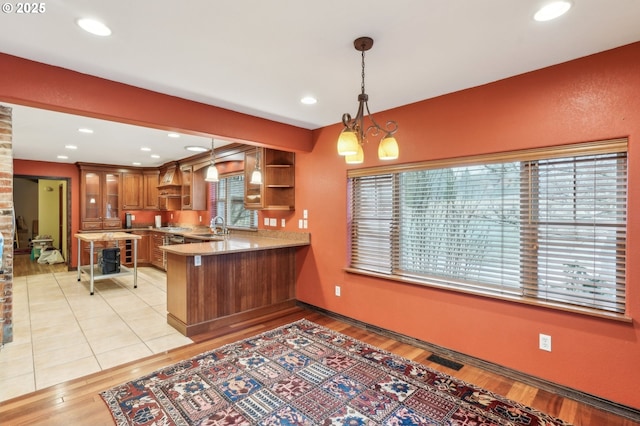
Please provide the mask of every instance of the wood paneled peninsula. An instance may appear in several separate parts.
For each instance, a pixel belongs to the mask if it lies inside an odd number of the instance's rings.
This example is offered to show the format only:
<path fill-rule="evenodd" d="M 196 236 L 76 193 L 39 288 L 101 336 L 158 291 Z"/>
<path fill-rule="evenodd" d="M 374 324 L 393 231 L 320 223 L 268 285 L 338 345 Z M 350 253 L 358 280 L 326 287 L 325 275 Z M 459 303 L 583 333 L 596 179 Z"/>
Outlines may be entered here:
<path fill-rule="evenodd" d="M 162 246 L 167 258 L 167 322 L 186 336 L 202 333 L 239 321 L 266 314 L 295 305 L 296 251 L 310 244 L 310 235 L 306 233 L 260 231 L 256 233 L 231 234 L 217 241 Z"/>

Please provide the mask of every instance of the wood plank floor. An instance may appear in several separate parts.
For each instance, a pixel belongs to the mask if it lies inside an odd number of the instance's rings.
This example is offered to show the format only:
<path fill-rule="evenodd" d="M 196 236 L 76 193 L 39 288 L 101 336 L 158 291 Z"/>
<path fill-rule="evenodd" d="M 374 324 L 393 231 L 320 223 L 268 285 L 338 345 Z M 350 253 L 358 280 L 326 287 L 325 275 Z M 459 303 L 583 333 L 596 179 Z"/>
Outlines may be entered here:
<path fill-rule="evenodd" d="M 20 277 L 25 276 L 59 272 L 67 271 L 67 263 L 49 264 L 39 264 L 36 259 L 32 260 L 31 261 L 30 254 L 14 254 L 13 261 L 13 273 L 15 277 Z"/>
<path fill-rule="evenodd" d="M 113 425 L 113 419 L 98 392 L 151 372 L 165 366 L 232 342 L 246 338 L 305 317 L 319 324 L 441 371 L 561 418 L 576 425 L 610 425 L 631 426 L 637 423 L 559 396 L 471 366 L 464 366 L 459 372 L 425 360 L 431 353 L 423 349 L 396 341 L 317 312 L 295 307 L 260 318 L 232 325 L 210 333 L 194 336 L 194 344 L 179 348 L 106 370 L 0 403 L 0 424 L 15 425 Z"/>

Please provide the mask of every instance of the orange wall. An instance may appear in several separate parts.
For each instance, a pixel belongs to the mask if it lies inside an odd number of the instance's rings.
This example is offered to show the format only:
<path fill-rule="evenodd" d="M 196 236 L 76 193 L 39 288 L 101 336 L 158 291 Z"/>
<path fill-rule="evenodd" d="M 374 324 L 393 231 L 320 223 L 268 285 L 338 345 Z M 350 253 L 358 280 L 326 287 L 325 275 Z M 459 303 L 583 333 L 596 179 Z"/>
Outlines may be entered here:
<path fill-rule="evenodd" d="M 402 152 L 398 163 L 564 144 L 625 136 L 629 137 L 629 182 L 627 274 L 627 314 L 636 319 L 630 324 L 542 308 L 350 274 L 342 271 L 347 262 L 346 239 L 346 165 L 336 154 L 336 140 L 341 126 L 324 128 L 314 132 L 316 142 L 313 152 L 297 154 L 297 186 L 303 189 L 296 193 L 297 210 L 308 208 L 312 245 L 301 271 L 297 288 L 299 300 L 369 323 L 395 331 L 636 408 L 640 408 L 640 367 L 640 260 L 640 222 L 632 219 L 640 215 L 640 43 L 545 69 L 376 114 L 377 122 L 395 119 L 401 127 L 396 136 Z M 365 145 L 365 167 L 378 165 L 376 144 Z M 537 349 L 539 333 L 551 335 L 553 351 L 549 353 Z M 341 285 L 342 297 L 334 297 L 335 284 Z"/>
<path fill-rule="evenodd" d="M 284 149 L 299 149 L 296 160 L 296 211 L 292 213 L 267 213 L 267 217 L 287 218 L 287 230 L 295 230 L 306 209 L 313 245 L 299 254 L 298 298 L 304 302 L 505 366 L 626 405 L 640 409 L 640 394 L 635 390 L 640 380 L 640 328 L 636 320 L 626 323 L 600 319 L 345 273 L 346 257 L 346 165 L 336 154 L 335 142 L 341 127 L 337 125 L 310 132 L 280 126 L 239 115 L 227 124 L 207 123 L 215 108 L 167 96 L 0 54 L 0 73 L 17 76 L 0 82 L 0 100 L 73 112 L 81 111 L 86 105 L 92 116 L 139 124 L 150 123 L 158 128 L 226 135 Z M 516 77 L 377 114 L 378 120 L 395 119 L 401 125 L 397 135 L 402 152 L 398 163 L 570 143 L 623 136 L 629 136 L 629 218 L 640 216 L 639 186 L 640 156 L 635 145 L 640 135 L 640 42 L 632 45 Z M 628 315 L 637 318 L 640 314 L 640 252 L 633 243 L 640 240 L 640 224 L 628 221 Z M 553 337 L 553 353 L 537 350 L 539 332 Z M 376 158 L 376 145 L 365 146 L 365 167 L 381 164 Z M 177 118 L 153 104 L 183 108 Z M 333 295 L 335 284 L 343 286 L 340 299 Z M 343 111 L 336 111 L 337 122 Z"/>

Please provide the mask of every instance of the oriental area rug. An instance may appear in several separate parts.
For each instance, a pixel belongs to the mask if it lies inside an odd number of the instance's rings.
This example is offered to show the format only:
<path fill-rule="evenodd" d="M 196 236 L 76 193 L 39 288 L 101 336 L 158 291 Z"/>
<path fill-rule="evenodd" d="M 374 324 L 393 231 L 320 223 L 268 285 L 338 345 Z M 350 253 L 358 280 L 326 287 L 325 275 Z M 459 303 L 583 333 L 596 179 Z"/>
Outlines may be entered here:
<path fill-rule="evenodd" d="M 101 393 L 117 425 L 291 425 L 458 425 L 462 426 L 517 425 L 541 426 L 566 425 L 563 421 L 414 362 L 336 332 L 306 320 L 301 320 L 245 340 L 230 344 L 178 363 Z"/>

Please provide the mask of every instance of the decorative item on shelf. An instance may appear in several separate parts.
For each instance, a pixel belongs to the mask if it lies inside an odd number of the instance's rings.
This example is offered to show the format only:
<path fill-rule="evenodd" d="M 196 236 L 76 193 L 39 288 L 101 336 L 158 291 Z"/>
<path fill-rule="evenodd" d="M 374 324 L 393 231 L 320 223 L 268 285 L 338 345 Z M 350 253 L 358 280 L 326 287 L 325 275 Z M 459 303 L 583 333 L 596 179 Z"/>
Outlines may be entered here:
<path fill-rule="evenodd" d="M 347 164 L 358 164 L 363 162 L 364 156 L 362 145 L 366 140 L 369 133 L 374 137 L 380 134 L 384 134 L 379 144 L 378 151 L 378 157 L 382 160 L 390 160 L 397 159 L 399 155 L 399 150 L 397 142 L 394 136 L 398 129 L 398 125 L 394 120 L 387 121 L 384 129 L 376 122 L 369 109 L 368 102 L 368 96 L 365 92 L 365 51 L 370 50 L 373 45 L 373 39 L 369 37 L 360 37 L 354 41 L 354 47 L 361 52 L 361 62 L 362 74 L 361 92 L 358 96 L 359 107 L 354 119 L 349 113 L 343 114 L 342 121 L 345 127 L 342 131 L 339 137 L 337 147 L 339 155 L 344 156 Z M 365 109 L 369 119 L 372 124 L 365 129 L 364 118 Z"/>
<path fill-rule="evenodd" d="M 254 171 L 252 172 L 251 179 L 250 183 L 259 185 L 262 184 L 262 173 L 260 167 L 260 152 L 258 148 L 256 148 L 256 163 Z"/>
<path fill-rule="evenodd" d="M 210 182 L 218 182 L 219 178 L 218 171 L 215 165 L 215 153 L 214 140 L 212 137 L 211 144 L 211 156 L 210 165 L 207 170 L 206 174 L 205 181 Z"/>

